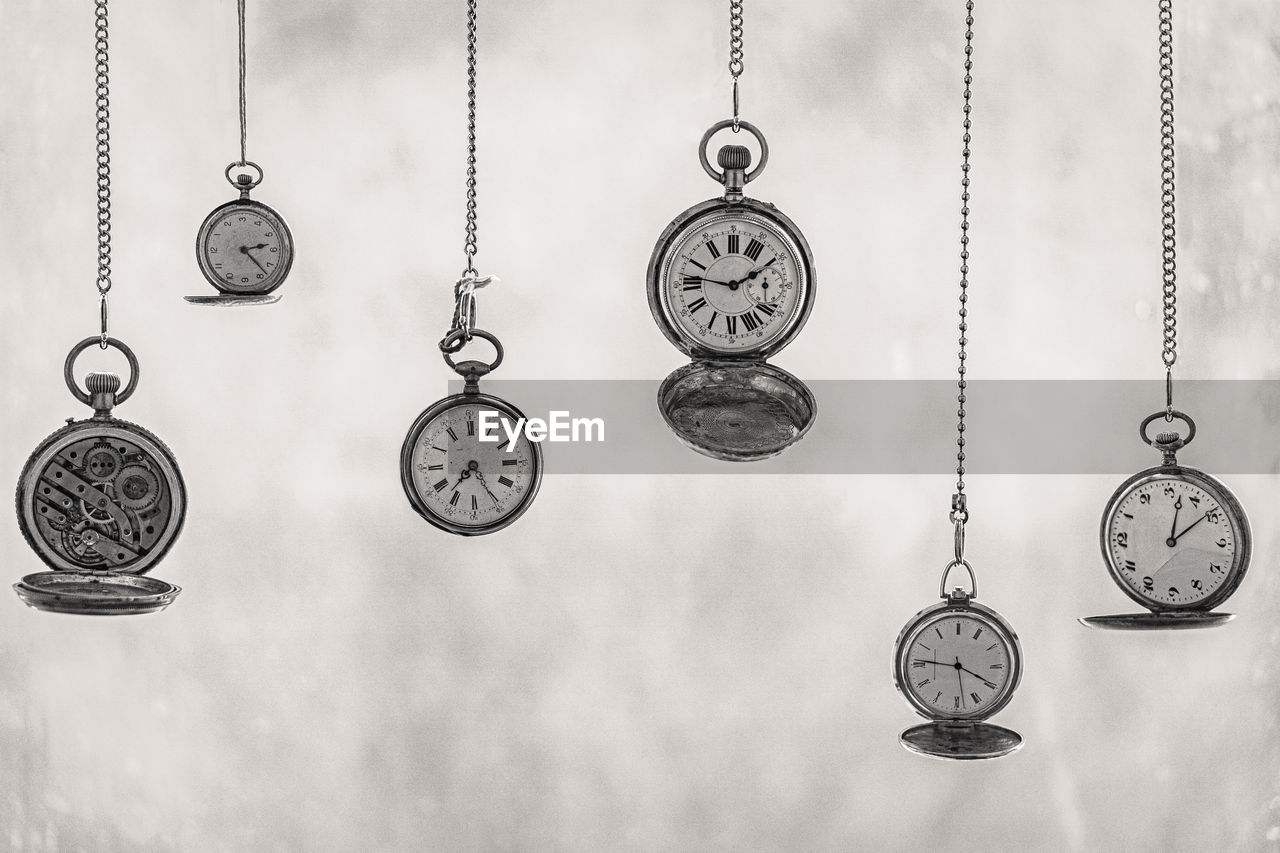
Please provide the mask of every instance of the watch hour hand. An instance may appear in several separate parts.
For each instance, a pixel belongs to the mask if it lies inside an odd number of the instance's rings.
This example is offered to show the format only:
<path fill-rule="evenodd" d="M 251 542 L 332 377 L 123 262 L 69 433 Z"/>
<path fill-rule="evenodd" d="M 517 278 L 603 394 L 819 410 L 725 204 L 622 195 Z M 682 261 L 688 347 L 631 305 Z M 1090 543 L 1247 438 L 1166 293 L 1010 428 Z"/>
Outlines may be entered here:
<path fill-rule="evenodd" d="M 774 263 L 778 258 L 774 257 L 764 264 L 754 269 L 746 276 L 744 280 L 751 280 L 755 278 L 768 267 Z"/>
<path fill-rule="evenodd" d="M 246 246 L 240 246 L 239 251 L 247 257 L 266 275 L 267 271 L 251 252 L 251 250 L 261 248 L 266 244 L 260 244 L 257 246 L 252 247 Z"/>
<path fill-rule="evenodd" d="M 1176 543 L 1178 537 L 1175 534 L 1177 524 L 1178 516 L 1182 507 L 1182 502 L 1181 495 L 1179 495 L 1174 505 L 1175 513 L 1171 523 L 1170 532 L 1165 544 L 1169 547 L 1173 547 Z"/>

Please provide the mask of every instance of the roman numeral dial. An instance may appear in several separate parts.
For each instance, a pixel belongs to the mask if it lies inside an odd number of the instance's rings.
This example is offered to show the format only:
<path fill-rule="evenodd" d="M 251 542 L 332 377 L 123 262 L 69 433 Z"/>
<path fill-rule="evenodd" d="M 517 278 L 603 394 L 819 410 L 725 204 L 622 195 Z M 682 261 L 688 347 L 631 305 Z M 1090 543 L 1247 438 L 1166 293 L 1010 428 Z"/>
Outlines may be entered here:
<path fill-rule="evenodd" d="M 1016 670 L 1015 643 L 998 623 L 979 610 L 942 610 L 915 627 L 899 646 L 896 669 L 899 684 L 921 711 L 937 718 L 982 719 L 999 708 L 1008 698 L 1013 686 L 1010 678 Z"/>
<path fill-rule="evenodd" d="M 521 415 L 514 409 L 498 408 L 507 404 L 488 396 L 496 405 L 487 405 L 471 396 L 444 399 L 423 413 L 409 433 L 402 451 L 402 480 L 413 508 L 438 527 L 458 533 L 481 533 L 504 526 L 524 511 L 538 489 L 541 477 L 541 452 L 517 427 Z M 519 430 L 513 444 L 502 424 L 511 430 Z"/>
<path fill-rule="evenodd" d="M 663 314 L 676 335 L 692 346 L 720 353 L 748 353 L 782 343 L 797 331 L 807 309 L 810 288 L 808 252 L 800 249 L 798 240 L 777 223 L 748 209 L 726 211 L 717 209 L 691 221 L 667 244 L 659 264 L 661 280 L 650 284 L 658 287 Z"/>

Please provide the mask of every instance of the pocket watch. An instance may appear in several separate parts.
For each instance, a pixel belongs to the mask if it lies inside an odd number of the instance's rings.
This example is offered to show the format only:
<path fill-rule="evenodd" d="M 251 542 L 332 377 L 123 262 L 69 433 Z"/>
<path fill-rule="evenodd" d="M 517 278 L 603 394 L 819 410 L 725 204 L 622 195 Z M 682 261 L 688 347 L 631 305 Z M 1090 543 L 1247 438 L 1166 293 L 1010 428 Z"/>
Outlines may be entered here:
<path fill-rule="evenodd" d="M 962 759 L 995 758 L 1019 749 L 1023 740 L 1017 732 L 984 721 L 1008 705 L 1020 681 L 1022 668 L 1021 646 L 1015 631 L 999 613 L 974 601 L 977 593 L 976 578 L 968 561 L 951 562 L 944 571 L 939 591 L 942 601 L 917 613 L 904 627 L 895 641 L 894 678 L 897 688 L 918 713 L 932 721 L 903 731 L 899 739 L 908 750 L 943 758 Z M 949 593 L 945 590 L 949 573 L 959 566 L 969 573 L 970 590 L 956 587 Z"/>
<path fill-rule="evenodd" d="M 464 391 L 441 399 L 422 412 L 411 427 L 401 448 L 400 467 L 402 484 L 412 507 L 427 521 L 445 531 L 466 536 L 489 534 L 510 525 L 527 510 L 539 490 L 543 471 L 541 446 L 524 435 L 524 414 L 507 400 L 480 392 L 478 379 L 500 366 L 504 352 L 497 338 L 484 330 L 455 328 L 440 344 L 446 363 L 464 379 Z M 478 337 L 492 344 L 496 354 L 493 363 L 469 360 L 456 363 L 451 355 L 461 349 L 468 337 Z"/>
<path fill-rule="evenodd" d="M 145 575 L 167 554 L 182 529 L 187 501 L 185 486 L 173 453 L 150 431 L 112 416 L 112 407 L 129 399 L 137 385 L 139 365 L 131 349 L 113 337 L 105 341 L 126 356 L 132 376 L 122 392 L 120 377 L 111 373 L 88 373 L 84 391 L 77 386 L 73 371 L 75 359 L 87 348 L 100 343 L 99 337 L 89 337 L 74 346 L 65 363 L 64 376 L 73 396 L 95 410 L 92 417 L 82 420 L 68 419 L 67 425 L 47 437 L 29 457 L 19 477 L 16 498 L 17 521 L 27 543 L 52 570 L 28 575 L 13 588 L 30 607 L 53 612 L 92 614 L 128 614 L 160 611 L 177 597 L 180 587 Z"/>
<path fill-rule="evenodd" d="M 1251 533 L 1247 516 L 1237 499 L 1222 482 L 1204 472 L 1178 464 L 1175 453 L 1193 440 L 1197 430 L 1194 421 L 1182 412 L 1157 412 L 1143 421 L 1138 432 L 1144 441 L 1162 453 L 1162 464 L 1136 473 L 1119 486 L 1106 505 L 1100 527 L 1100 546 L 1112 579 L 1131 598 L 1152 612 L 1082 618 L 1089 626 L 1122 629 L 1210 627 L 1230 620 L 1234 614 L 1210 612 L 1234 593 L 1247 571 L 1251 553 Z M 1185 439 L 1176 431 L 1160 433 L 1153 439 L 1149 434 L 1150 425 L 1160 418 L 1185 422 L 1188 431 Z"/>
<path fill-rule="evenodd" d="M 185 300 L 198 304 L 223 305 L 264 304 L 278 301 L 280 295 L 273 293 L 285 280 L 293 263 L 294 248 L 292 235 L 283 217 L 271 207 L 250 198 L 250 190 L 259 185 L 263 176 L 261 168 L 253 162 L 229 164 L 226 171 L 227 179 L 240 191 L 240 197 L 216 207 L 202 223 L 196 238 L 196 254 L 199 267 L 206 279 L 220 292 L 216 295 L 188 296 Z M 231 170 L 241 166 L 257 169 L 256 177 L 241 171 L 232 178 Z"/>
<path fill-rule="evenodd" d="M 768 145 L 762 133 L 747 121 L 736 122 L 758 139 L 761 162 L 751 170 L 751 152 L 743 145 L 724 145 L 718 153 L 719 172 L 708 163 L 707 147 L 714 133 L 736 125 L 733 119 L 714 124 L 701 138 L 698 157 L 706 173 L 725 187 L 725 196 L 694 205 L 671 222 L 658 239 L 647 269 L 647 294 L 652 315 L 665 336 L 694 362 L 668 376 L 659 392 L 659 406 L 670 428 L 688 446 L 707 455 L 727 460 L 750 460 L 775 455 L 801 438 L 812 424 L 816 406 L 812 393 L 794 376 L 764 362 L 796 338 L 811 313 L 815 288 L 813 255 L 800 229 L 774 205 L 743 195 L 745 184 L 757 178 L 768 162 Z"/>

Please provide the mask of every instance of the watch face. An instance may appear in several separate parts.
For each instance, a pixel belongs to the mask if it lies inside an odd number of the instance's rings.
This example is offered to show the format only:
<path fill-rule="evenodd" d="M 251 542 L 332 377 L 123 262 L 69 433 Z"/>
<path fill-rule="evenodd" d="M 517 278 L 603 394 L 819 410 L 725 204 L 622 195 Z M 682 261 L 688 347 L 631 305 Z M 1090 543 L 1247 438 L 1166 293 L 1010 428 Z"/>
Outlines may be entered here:
<path fill-rule="evenodd" d="M 203 223 L 198 234 L 196 248 L 198 264 L 206 278 L 220 290 L 232 294 L 258 294 L 270 292 L 283 283 L 289 271 L 293 257 L 293 244 L 291 234 L 285 222 L 271 207 L 248 199 L 241 199 L 223 205 L 212 212 Z"/>
<path fill-rule="evenodd" d="M 510 524 L 528 508 L 540 485 L 542 470 L 541 448 L 519 430 L 513 442 L 507 429 L 515 431 L 523 415 L 504 401 L 481 393 L 448 397 L 426 410 L 413 425 L 402 448 L 401 463 L 402 482 L 412 506 L 432 524 L 454 533 L 472 535 L 492 532 Z M 481 441 L 482 432 L 497 440 Z"/>
<path fill-rule="evenodd" d="M 1227 488 L 1204 473 L 1176 466 L 1143 472 L 1121 486 L 1111 500 L 1103 517 L 1102 549 L 1114 579 L 1134 599 L 1153 610 L 1208 609 L 1229 597 L 1241 580 L 1247 567 L 1250 543 L 1248 524 L 1243 510 Z"/>
<path fill-rule="evenodd" d="M 812 303 L 812 259 L 797 228 L 771 206 L 751 199 L 736 203 L 716 202 L 694 208 L 695 215 L 679 219 L 660 239 L 650 268 L 650 300 L 656 316 L 668 336 L 690 354 L 763 357 L 783 347 L 801 329 Z"/>
<path fill-rule="evenodd" d="M 76 571 L 106 571 L 134 574 L 145 573 L 164 556 L 182 528 L 185 512 L 185 487 L 172 454 L 155 436 L 135 425 L 114 419 L 76 422 L 46 439 L 29 458 L 20 476 L 17 498 L 18 524 L 31 547 L 54 569 Z"/>
<path fill-rule="evenodd" d="M 895 674 L 898 686 L 918 712 L 933 719 L 984 719 L 1007 704 L 1020 677 L 1020 654 L 1016 637 L 992 611 L 970 603 L 962 606 L 946 606 L 925 611 L 910 623 L 898 640 Z"/>

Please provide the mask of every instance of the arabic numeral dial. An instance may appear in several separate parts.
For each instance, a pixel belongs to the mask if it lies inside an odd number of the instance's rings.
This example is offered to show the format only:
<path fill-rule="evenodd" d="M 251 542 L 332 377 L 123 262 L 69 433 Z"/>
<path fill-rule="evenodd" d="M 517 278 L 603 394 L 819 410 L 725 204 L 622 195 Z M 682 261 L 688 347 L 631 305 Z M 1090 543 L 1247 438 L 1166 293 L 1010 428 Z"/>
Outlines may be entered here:
<path fill-rule="evenodd" d="M 1120 497 L 1112 511 L 1106 534 L 1106 552 L 1117 577 L 1141 600 L 1159 607 L 1193 607 L 1216 592 L 1228 578 L 1235 567 L 1238 544 L 1230 513 L 1219 494 L 1190 480 L 1169 476 L 1141 482 Z"/>

